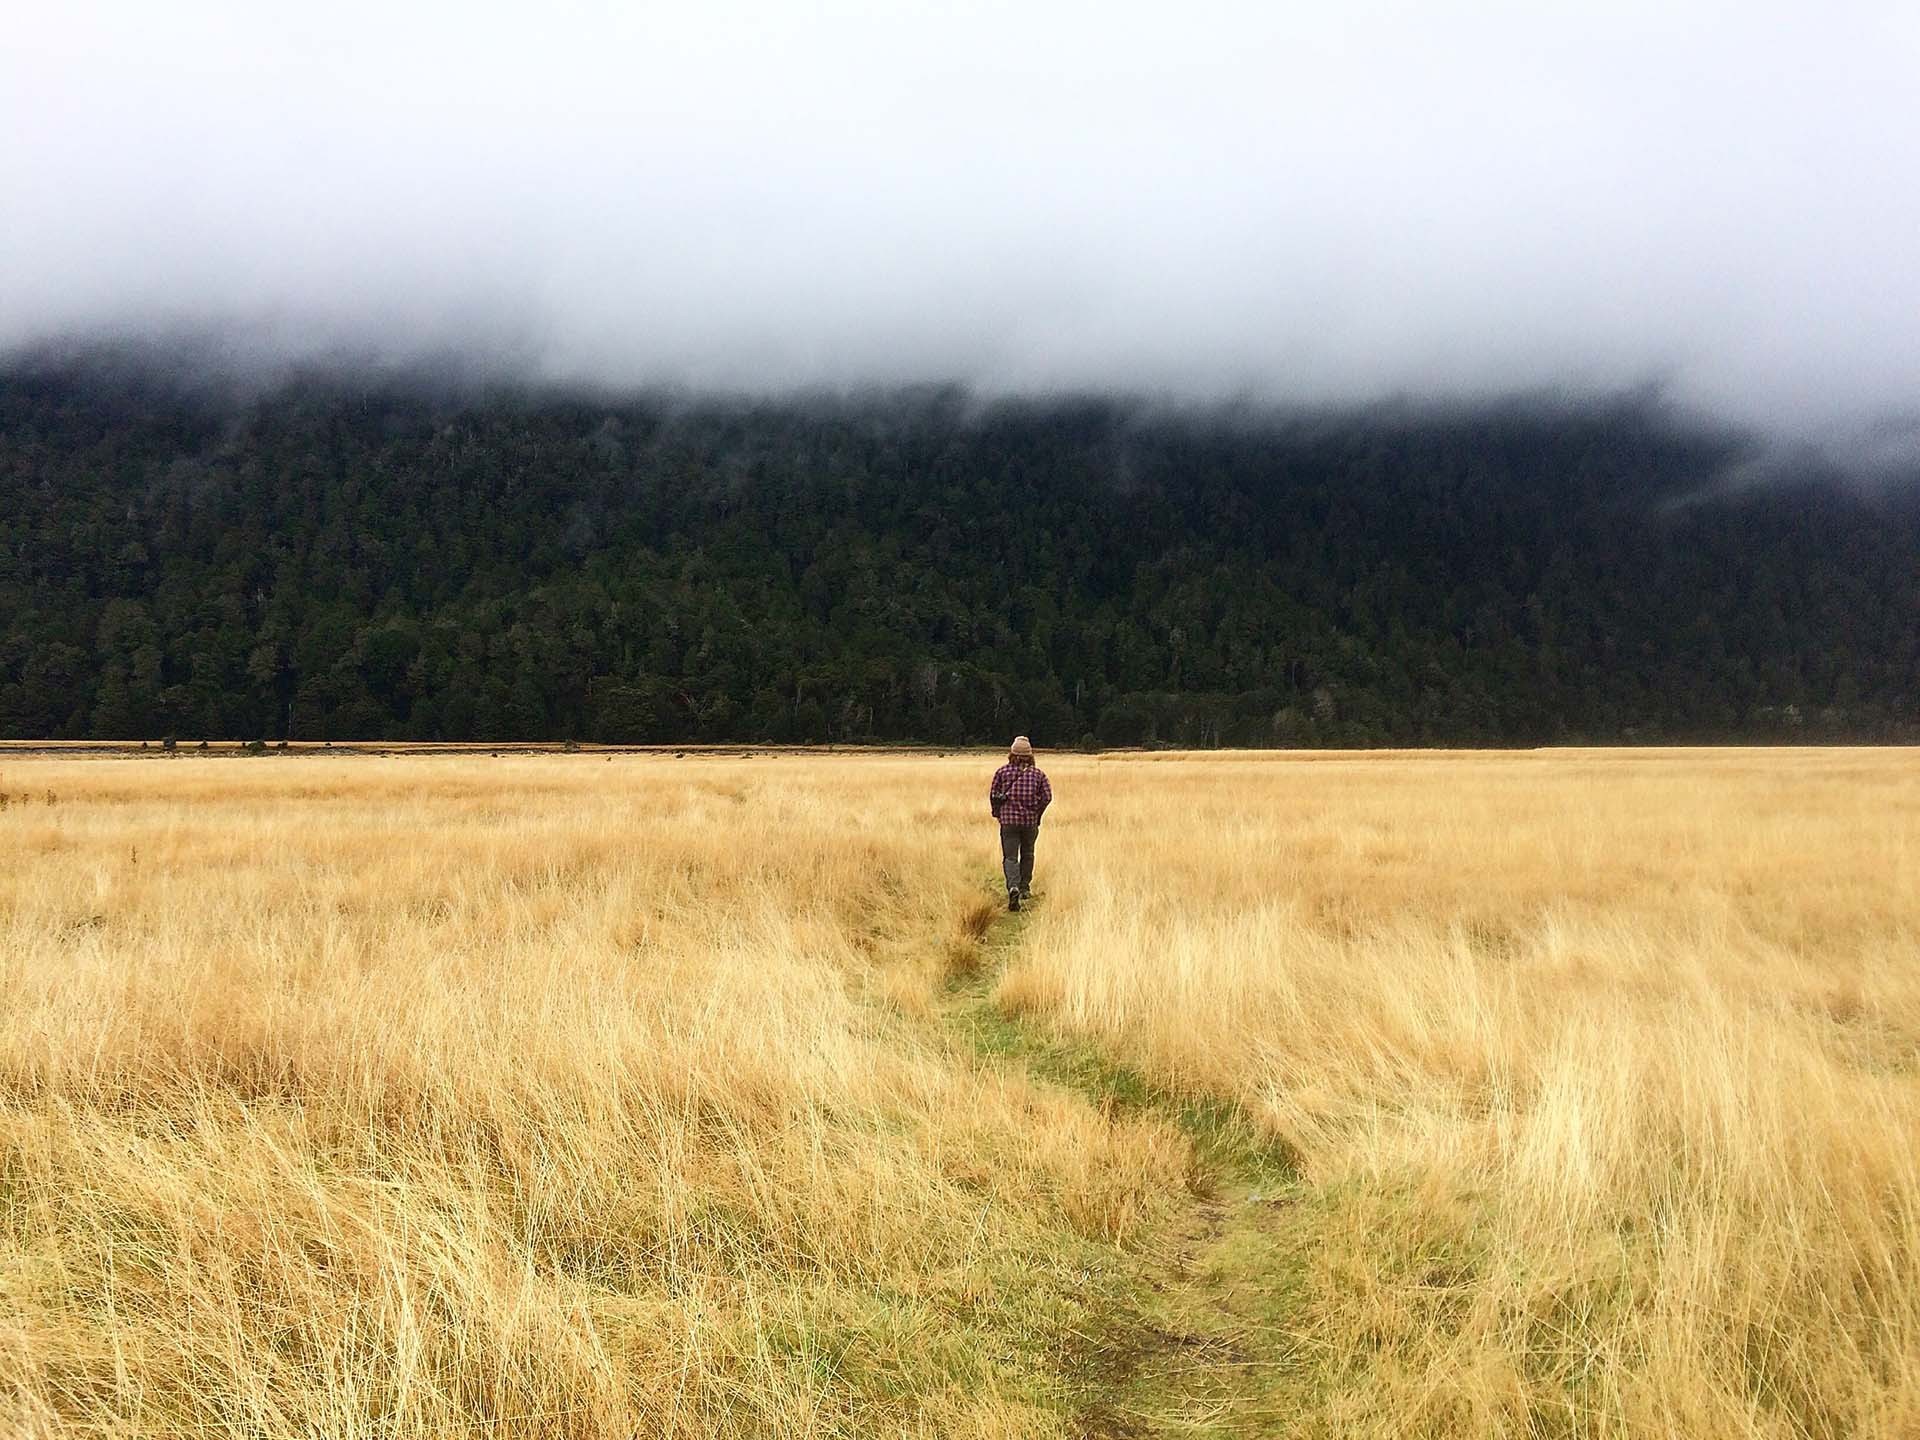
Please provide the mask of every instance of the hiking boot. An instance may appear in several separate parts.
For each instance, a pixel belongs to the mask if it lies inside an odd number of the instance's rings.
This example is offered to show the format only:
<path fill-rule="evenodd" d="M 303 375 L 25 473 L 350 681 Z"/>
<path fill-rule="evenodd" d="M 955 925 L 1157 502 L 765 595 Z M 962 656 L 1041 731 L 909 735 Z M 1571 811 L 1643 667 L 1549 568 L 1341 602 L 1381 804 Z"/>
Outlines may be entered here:
<path fill-rule="evenodd" d="M 1020 891 L 1014 890 L 1009 892 L 1008 899 L 1008 908 L 1010 912 L 1019 912 L 1021 908 L 1022 897 Z"/>

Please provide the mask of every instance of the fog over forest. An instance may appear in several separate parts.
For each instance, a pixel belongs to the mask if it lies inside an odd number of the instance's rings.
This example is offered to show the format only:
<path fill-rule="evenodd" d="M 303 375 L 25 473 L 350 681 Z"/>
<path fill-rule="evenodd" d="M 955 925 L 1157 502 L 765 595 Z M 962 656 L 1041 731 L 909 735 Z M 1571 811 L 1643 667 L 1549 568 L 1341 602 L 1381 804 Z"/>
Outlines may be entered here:
<path fill-rule="evenodd" d="M 332 355 L 410 362 L 432 353 L 538 380 L 756 390 L 957 382 L 987 394 L 1102 390 L 1287 404 L 1657 389 L 1676 403 L 1877 463 L 1911 454 L 1920 377 L 1920 269 L 1910 262 L 1920 219 L 1920 13 L 1905 4 L 1669 3 L 1277 6 L 1225 0 L 1179 8 L 1042 3 L 609 6 L 340 5 L 305 11 L 194 0 L 171 7 L 100 3 L 23 10 L 0 54 L 1 348 L 130 335 L 167 345 L 188 334 L 240 372 Z"/>
<path fill-rule="evenodd" d="M 1050 744 L 1329 745 L 1751 739 L 1910 740 L 1920 733 L 1920 265 L 1920 9 L 1896 2 L 1438 0 L 1426 5 L 887 3 L 260 5 L 108 1 L 24 9 L 0 61 L 0 737 L 1001 742 L 1015 728 Z"/>

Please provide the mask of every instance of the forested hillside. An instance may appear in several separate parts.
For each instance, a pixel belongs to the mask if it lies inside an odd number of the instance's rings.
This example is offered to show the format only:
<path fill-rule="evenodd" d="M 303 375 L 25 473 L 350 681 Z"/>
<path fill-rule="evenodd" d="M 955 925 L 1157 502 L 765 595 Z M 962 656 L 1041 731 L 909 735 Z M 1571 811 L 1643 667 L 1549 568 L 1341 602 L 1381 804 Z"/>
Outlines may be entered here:
<path fill-rule="evenodd" d="M 1024 729 L 1041 744 L 1335 744 L 1914 737 L 1920 729 L 1920 487 L 1848 488 L 1808 474 L 1746 486 L 1747 444 L 1641 404 L 1287 417 L 1232 410 L 1174 411 L 1112 400 L 975 403 L 946 390 L 817 403 L 585 397 L 519 388 L 301 378 L 236 400 L 127 367 L 16 362 L 0 378 L 0 736 L 708 740 L 998 740 Z"/>

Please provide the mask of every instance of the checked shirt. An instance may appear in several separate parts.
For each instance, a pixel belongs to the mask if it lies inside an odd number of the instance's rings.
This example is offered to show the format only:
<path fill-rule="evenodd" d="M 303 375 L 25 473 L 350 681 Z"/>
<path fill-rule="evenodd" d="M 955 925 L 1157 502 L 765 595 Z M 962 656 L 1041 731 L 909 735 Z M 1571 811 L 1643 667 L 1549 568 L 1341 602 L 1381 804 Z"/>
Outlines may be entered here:
<path fill-rule="evenodd" d="M 1042 814 L 1052 801 L 1050 784 L 1045 774 L 1034 765 L 1016 765 L 1009 762 L 996 771 L 990 786 L 990 794 L 1004 790 L 1006 797 L 997 816 L 1002 826 L 1039 826 Z"/>

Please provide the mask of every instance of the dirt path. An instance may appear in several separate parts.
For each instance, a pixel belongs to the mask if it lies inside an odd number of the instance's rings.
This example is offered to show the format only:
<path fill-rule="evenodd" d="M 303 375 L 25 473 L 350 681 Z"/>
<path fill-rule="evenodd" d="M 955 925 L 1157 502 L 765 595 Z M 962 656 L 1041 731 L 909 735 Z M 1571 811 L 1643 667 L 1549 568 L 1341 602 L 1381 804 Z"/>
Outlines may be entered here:
<path fill-rule="evenodd" d="M 1179 1127 L 1192 1141 L 1195 1157 L 1192 1179 L 1156 1232 L 1115 1259 L 1127 1272 L 1126 1303 L 1114 1306 L 1085 1344 L 1076 1381 L 1084 1396 L 1073 1422 L 1083 1440 L 1165 1436 L 1270 1436 L 1307 1433 L 1313 1367 L 1301 1348 L 1297 1313 L 1298 1227 L 1288 1222 L 1301 1194 L 1291 1155 L 1270 1141 L 1233 1104 L 1178 1098 L 1086 1045 L 1050 1036 L 1034 1024 L 1003 1014 L 991 999 L 995 984 L 1029 920 L 983 902 L 962 927 L 976 939 L 974 950 L 951 967 L 939 1017 L 955 1038 L 988 1064 L 1021 1071 L 1035 1084 L 1069 1090 L 1106 1113 L 1151 1114 Z"/>

